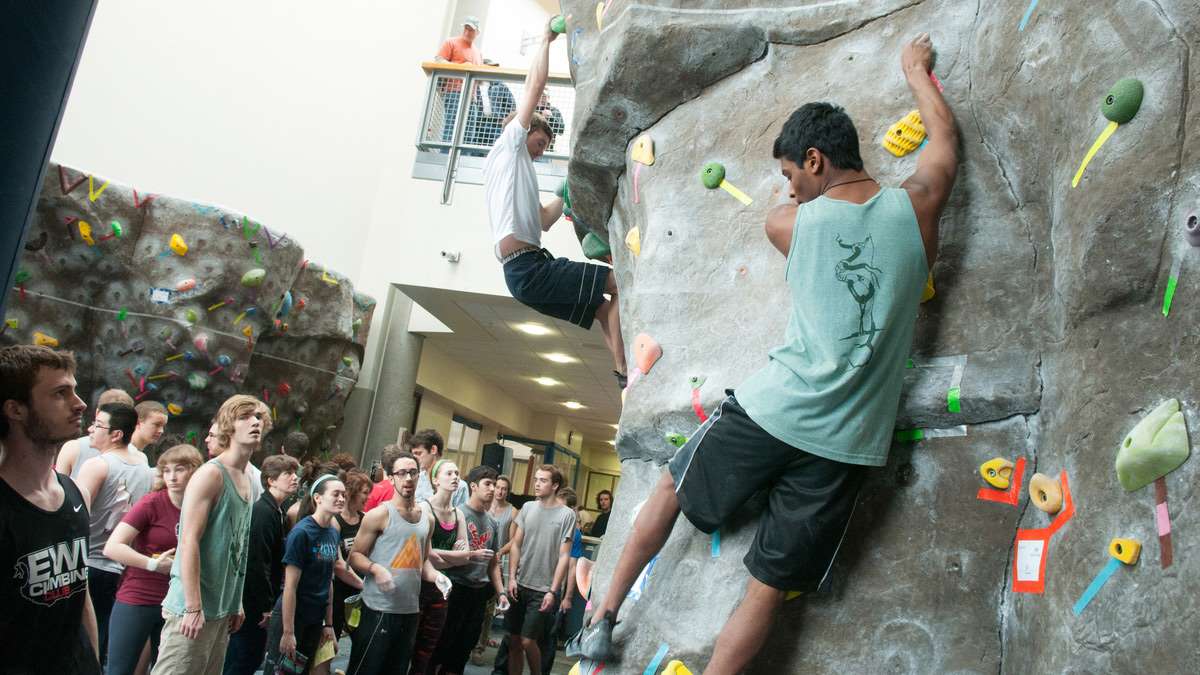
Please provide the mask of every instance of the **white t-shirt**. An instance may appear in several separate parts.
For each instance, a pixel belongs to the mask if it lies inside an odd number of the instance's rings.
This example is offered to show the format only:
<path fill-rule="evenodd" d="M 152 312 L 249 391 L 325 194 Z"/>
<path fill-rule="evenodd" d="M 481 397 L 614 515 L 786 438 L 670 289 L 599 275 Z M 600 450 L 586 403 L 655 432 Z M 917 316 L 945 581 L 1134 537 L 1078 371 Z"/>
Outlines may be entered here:
<path fill-rule="evenodd" d="M 499 242 L 509 235 L 514 235 L 519 240 L 539 247 L 542 234 L 537 177 L 533 162 L 525 145 L 528 133 L 515 116 L 497 140 L 486 158 L 484 169 L 485 195 L 493 237 L 495 255 L 500 259 Z"/>
<path fill-rule="evenodd" d="M 261 479 L 261 470 L 248 461 L 246 468 L 246 473 L 250 483 L 251 503 L 256 502 L 262 494 L 264 490 Z"/>

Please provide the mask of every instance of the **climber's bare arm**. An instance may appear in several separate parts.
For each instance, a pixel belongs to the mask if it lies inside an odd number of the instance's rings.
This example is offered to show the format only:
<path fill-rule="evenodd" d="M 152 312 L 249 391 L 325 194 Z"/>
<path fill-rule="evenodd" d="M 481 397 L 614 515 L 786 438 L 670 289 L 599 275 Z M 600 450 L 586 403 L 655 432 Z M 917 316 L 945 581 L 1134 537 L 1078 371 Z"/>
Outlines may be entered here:
<path fill-rule="evenodd" d="M 922 34 L 904 46 L 901 57 L 903 71 L 918 106 L 928 142 L 918 157 L 916 171 L 901 185 L 909 194 L 916 213 L 926 252 L 928 264 L 932 267 L 938 251 L 938 222 L 954 185 L 958 162 L 958 136 L 953 114 L 942 95 L 929 76 L 933 54 L 933 47 L 928 34 Z"/>
<path fill-rule="evenodd" d="M 786 257 L 790 250 L 793 229 L 799 205 L 793 203 L 778 205 L 772 208 L 768 215 L 765 228 L 767 238 L 780 253 Z"/>

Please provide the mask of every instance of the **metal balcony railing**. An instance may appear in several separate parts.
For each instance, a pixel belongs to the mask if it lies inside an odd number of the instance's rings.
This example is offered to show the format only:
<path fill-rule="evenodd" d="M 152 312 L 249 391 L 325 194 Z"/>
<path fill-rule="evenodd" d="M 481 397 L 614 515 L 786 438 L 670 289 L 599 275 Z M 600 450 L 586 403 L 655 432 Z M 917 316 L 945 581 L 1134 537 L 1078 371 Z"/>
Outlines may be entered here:
<path fill-rule="evenodd" d="M 425 61 L 421 66 L 430 78 L 417 139 L 418 154 L 413 177 L 443 181 L 441 204 L 450 203 L 453 186 L 456 182 L 481 184 L 484 158 L 502 131 L 504 119 L 514 110 L 523 93 L 526 72 L 512 69 Z M 554 191 L 566 173 L 574 108 L 574 88 L 569 76 L 551 74 L 537 109 L 547 120 L 555 132 L 554 142 L 536 165 L 541 190 Z"/>

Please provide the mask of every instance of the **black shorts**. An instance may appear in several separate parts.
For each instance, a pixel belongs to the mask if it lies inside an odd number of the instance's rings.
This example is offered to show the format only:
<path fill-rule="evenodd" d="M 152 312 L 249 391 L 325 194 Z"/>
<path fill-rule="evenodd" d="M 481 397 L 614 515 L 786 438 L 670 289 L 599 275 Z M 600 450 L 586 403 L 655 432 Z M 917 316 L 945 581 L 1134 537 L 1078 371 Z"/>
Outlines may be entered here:
<path fill-rule="evenodd" d="M 507 286 L 514 299 L 545 315 L 564 320 L 589 330 L 599 307 L 606 300 L 604 292 L 610 269 L 606 266 L 575 261 L 564 258 L 555 258 L 545 249 L 524 253 L 504 264 L 504 273 Z"/>
<path fill-rule="evenodd" d="M 766 489 L 767 505 L 761 517 L 755 539 L 743 562 L 755 579 L 777 590 L 812 592 L 820 586 L 833 563 L 850 520 L 866 468 L 819 457 L 789 445 L 768 434 L 751 419 L 730 391 L 728 396 L 670 462 L 669 467 L 682 513 L 702 532 L 713 533 L 758 491 Z"/>
<path fill-rule="evenodd" d="M 505 627 L 510 635 L 519 635 L 526 638 L 541 641 L 546 631 L 553 621 L 557 608 L 557 601 L 549 612 L 540 612 L 540 606 L 546 593 L 518 585 L 518 596 L 507 611 L 505 615 Z"/>

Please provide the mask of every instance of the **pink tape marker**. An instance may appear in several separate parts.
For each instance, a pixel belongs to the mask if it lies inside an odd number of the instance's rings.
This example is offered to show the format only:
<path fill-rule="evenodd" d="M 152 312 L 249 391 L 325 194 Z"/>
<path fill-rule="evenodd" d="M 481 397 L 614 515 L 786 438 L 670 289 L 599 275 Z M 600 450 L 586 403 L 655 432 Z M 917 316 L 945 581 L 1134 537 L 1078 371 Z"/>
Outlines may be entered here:
<path fill-rule="evenodd" d="M 1156 510 L 1157 533 L 1160 537 L 1165 536 L 1170 534 L 1171 530 L 1170 522 L 1167 504 L 1164 502 L 1157 505 Z"/>
<path fill-rule="evenodd" d="M 929 76 L 931 80 L 935 85 L 938 88 L 939 92 L 944 92 L 944 86 L 935 74 L 930 70 Z"/>
<path fill-rule="evenodd" d="M 636 205 L 640 202 L 639 189 L 639 175 L 642 164 L 639 162 L 635 164 L 633 175 L 633 188 L 634 192 L 633 197 L 633 201 Z"/>

